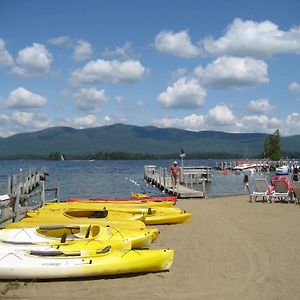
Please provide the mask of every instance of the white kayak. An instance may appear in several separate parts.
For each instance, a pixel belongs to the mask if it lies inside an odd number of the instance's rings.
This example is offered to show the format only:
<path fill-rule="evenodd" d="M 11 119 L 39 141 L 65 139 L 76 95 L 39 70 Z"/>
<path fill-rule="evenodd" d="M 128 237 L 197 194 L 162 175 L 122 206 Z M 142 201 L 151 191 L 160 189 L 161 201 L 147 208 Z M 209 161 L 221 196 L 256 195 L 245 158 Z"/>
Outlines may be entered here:
<path fill-rule="evenodd" d="M 96 251 L 92 250 L 65 251 L 55 250 L 49 251 L 45 250 L 13 251 L 6 253 L 0 253 L 0 279 L 48 279 L 95 276 L 107 276 L 134 273 L 156 272 L 169 270 L 173 262 L 174 251 L 169 249 L 155 250 L 115 250 L 108 246 L 101 250 Z"/>

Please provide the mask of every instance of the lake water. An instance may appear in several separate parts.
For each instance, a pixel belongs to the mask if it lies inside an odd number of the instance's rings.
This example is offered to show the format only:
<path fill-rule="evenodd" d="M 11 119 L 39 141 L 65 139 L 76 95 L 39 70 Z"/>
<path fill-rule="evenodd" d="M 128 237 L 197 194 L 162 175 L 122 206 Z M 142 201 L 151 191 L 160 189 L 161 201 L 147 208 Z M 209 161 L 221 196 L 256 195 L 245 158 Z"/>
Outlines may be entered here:
<path fill-rule="evenodd" d="M 97 197 L 129 197 L 131 192 L 145 192 L 151 195 L 162 195 L 162 192 L 157 188 L 150 185 L 143 180 L 144 165 L 158 165 L 164 167 L 170 167 L 172 160 L 163 160 L 109 161 L 82 161 L 78 160 L 52 161 L 41 161 L 20 160 L 16 161 L 0 161 L 0 193 L 4 195 L 7 191 L 7 177 L 13 175 L 20 175 L 32 168 L 36 170 L 45 167 L 48 174 L 46 181 L 46 187 L 50 188 L 59 183 L 59 198 L 64 199 L 74 197 L 86 197 L 90 198 Z M 226 175 L 214 168 L 219 161 L 213 160 L 184 160 L 184 166 L 212 166 L 212 184 L 206 184 L 206 197 L 230 195 L 243 194 L 243 174 L 238 175 L 233 172 Z M 249 175 L 250 188 L 254 178 L 267 178 L 270 182 L 270 178 L 276 174 L 272 173 L 268 174 L 255 172 L 253 175 Z M 51 193 L 46 197 L 53 196 Z"/>

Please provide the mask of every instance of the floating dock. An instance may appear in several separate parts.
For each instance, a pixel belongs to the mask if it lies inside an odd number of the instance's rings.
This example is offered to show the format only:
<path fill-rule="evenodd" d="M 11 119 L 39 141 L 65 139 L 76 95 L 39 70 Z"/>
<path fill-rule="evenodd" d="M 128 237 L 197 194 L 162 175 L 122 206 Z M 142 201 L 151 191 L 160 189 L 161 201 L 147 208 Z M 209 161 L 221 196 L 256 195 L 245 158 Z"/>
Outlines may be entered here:
<path fill-rule="evenodd" d="M 162 167 L 150 165 L 146 165 L 144 168 L 144 176 L 145 180 L 156 186 L 162 190 L 169 194 L 175 195 L 179 198 L 205 198 L 205 184 L 211 181 L 211 167 L 191 167 L 181 168 L 180 182 L 173 190 L 171 180 L 171 176 L 167 169 Z M 200 185 L 203 188 L 200 191 Z"/>

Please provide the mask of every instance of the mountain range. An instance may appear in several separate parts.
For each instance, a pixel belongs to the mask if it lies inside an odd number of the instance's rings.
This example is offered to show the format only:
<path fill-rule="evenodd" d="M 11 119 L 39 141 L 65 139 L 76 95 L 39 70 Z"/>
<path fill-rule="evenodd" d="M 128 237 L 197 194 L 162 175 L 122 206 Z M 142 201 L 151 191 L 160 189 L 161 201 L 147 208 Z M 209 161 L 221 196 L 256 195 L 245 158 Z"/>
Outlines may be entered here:
<path fill-rule="evenodd" d="M 0 158 L 6 158 L 14 156 L 19 157 L 32 155 L 39 156 L 46 156 L 54 152 L 62 153 L 67 156 L 80 156 L 92 154 L 99 152 L 123 152 L 153 154 L 158 154 L 179 153 L 183 148 L 185 153 L 218 153 L 222 152 L 233 153 L 243 156 L 253 156 L 263 153 L 263 147 L 267 134 L 259 133 L 230 133 L 215 131 L 202 131 L 196 132 L 172 128 L 159 128 L 152 126 L 147 126 L 143 127 L 131 125 L 119 124 L 83 129 L 76 129 L 68 127 L 54 127 L 39 131 L 28 133 L 20 133 L 4 138 L 0 138 Z M 283 151 L 290 152 L 300 152 L 300 134 L 295 136 L 281 137 L 281 147 Z"/>

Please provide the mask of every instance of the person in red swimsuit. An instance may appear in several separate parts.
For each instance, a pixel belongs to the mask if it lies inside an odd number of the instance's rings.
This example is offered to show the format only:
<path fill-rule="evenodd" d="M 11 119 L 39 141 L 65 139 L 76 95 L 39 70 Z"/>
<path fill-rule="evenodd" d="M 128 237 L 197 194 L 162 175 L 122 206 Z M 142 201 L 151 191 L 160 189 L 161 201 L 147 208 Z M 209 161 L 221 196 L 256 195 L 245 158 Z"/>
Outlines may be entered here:
<path fill-rule="evenodd" d="M 174 190 L 174 189 L 177 185 L 179 180 L 180 170 L 180 169 L 176 161 L 174 161 L 174 162 L 170 169 L 171 175 L 172 186 L 173 190 Z"/>

